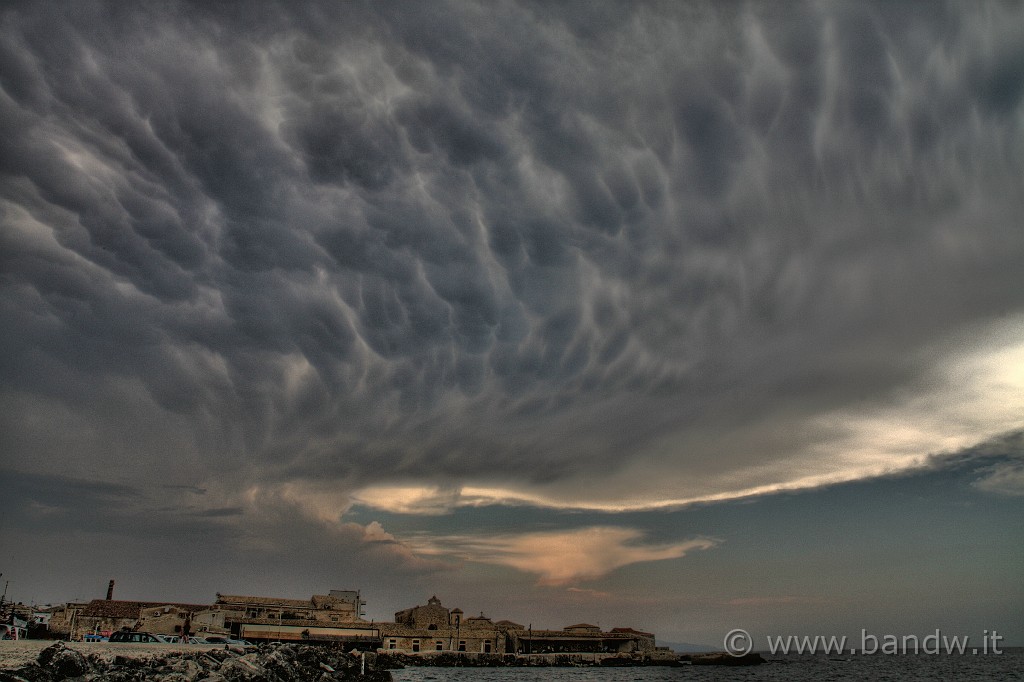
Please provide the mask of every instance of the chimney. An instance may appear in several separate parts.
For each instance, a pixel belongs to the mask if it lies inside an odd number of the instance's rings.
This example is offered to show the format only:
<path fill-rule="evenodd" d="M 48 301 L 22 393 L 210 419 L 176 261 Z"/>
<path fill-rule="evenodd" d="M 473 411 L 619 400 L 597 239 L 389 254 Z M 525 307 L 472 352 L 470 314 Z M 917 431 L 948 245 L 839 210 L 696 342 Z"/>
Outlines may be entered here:
<path fill-rule="evenodd" d="M 111 601 L 113 598 L 113 593 L 115 581 L 112 578 L 109 582 L 106 596 L 106 600 Z"/>

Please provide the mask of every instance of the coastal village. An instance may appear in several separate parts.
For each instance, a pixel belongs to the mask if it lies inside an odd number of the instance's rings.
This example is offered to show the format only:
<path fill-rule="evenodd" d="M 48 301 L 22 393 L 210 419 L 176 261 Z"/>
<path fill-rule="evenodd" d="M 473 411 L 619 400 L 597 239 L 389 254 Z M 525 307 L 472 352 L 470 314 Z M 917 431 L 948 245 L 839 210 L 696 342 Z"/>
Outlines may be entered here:
<path fill-rule="evenodd" d="M 333 590 L 305 599 L 219 594 L 210 605 L 155 601 L 129 601 L 113 599 L 113 581 L 109 584 L 106 598 L 70 603 L 35 613 L 23 606 L 19 618 L 25 623 L 45 624 L 45 637 L 75 641 L 104 639 L 119 631 L 158 634 L 172 641 L 195 638 L 226 637 L 252 642 L 333 643 L 350 650 L 375 651 L 417 656 L 434 656 L 443 654 L 537 656 L 552 654 L 589 654 L 596 660 L 603 657 L 630 657 L 643 658 L 672 657 L 672 651 L 655 645 L 655 635 L 628 627 L 614 627 L 607 631 L 588 623 L 573 624 L 557 630 L 537 629 L 507 620 L 494 620 L 482 613 L 467 616 L 461 608 L 449 608 L 433 595 L 425 603 L 397 612 L 391 622 L 366 621 L 362 608 L 365 604 L 359 591 Z"/>

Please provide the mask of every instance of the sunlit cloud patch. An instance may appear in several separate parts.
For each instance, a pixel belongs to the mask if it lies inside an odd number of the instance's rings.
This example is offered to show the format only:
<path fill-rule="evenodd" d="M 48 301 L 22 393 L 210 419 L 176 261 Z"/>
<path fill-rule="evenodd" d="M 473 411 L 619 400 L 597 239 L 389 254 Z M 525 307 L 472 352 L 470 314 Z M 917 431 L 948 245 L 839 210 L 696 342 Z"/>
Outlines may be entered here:
<path fill-rule="evenodd" d="M 656 543 L 645 541 L 644 533 L 636 529 L 616 527 L 587 527 L 589 528 L 507 535 L 418 537 L 408 543 L 422 554 L 454 556 L 470 561 L 507 566 L 523 572 L 537 575 L 539 583 L 545 585 L 564 585 L 600 578 L 619 568 L 632 564 L 682 558 L 691 551 L 712 549 L 719 542 L 706 537 L 671 543 Z"/>

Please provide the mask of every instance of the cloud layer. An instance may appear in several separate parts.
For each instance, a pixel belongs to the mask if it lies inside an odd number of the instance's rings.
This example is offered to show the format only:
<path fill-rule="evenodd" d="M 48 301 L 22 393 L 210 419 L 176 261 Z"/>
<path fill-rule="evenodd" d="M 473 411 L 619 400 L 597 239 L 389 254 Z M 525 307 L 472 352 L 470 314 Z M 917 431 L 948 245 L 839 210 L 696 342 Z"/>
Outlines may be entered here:
<path fill-rule="evenodd" d="M 382 509 L 436 513 L 491 502 L 631 510 L 804 487 L 888 473 L 1019 427 L 1024 405 L 1020 215 L 1024 212 L 1024 17 L 1019 5 L 991 2 L 922 7 L 900 3 L 694 4 L 523 3 L 233 5 L 198 3 L 13 3 L 0 12 L 0 448 L 0 464 L 49 495 L 67 489 L 85 501 L 135 490 L 140 510 L 168 504 L 207 515 L 251 514 L 270 538 L 339 521 L 355 500 Z M 563 557 L 534 571 L 553 583 L 614 568 L 611 558 L 679 556 L 685 545 L 634 546 L 621 529 L 571 561 Z M 516 568 L 536 564 L 537 547 L 553 537 L 530 535 L 488 546 Z M 1019 470 L 997 470 L 979 487 L 1017 488 Z M 343 531 L 346 544 L 388 537 L 363 523 Z M 150 493 L 158 485 L 177 486 L 170 502 Z M 257 512 L 283 509 L 273 524 Z"/>

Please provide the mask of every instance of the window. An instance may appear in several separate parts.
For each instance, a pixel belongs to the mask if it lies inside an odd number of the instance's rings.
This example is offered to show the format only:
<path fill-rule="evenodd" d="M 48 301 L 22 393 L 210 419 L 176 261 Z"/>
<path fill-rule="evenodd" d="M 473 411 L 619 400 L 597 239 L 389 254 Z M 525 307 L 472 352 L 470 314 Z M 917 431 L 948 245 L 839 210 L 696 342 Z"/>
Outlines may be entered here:
<path fill-rule="evenodd" d="M 464 640 L 459 640 L 458 647 L 458 651 L 463 652 L 467 651 L 466 650 L 466 641 Z"/>
<path fill-rule="evenodd" d="M 438 651 L 443 651 L 443 642 L 441 641 L 436 641 L 435 644 L 435 650 Z"/>
<path fill-rule="evenodd" d="M 412 642 L 412 652 L 416 653 L 420 651 L 420 640 L 416 639 L 415 638 Z"/>
<path fill-rule="evenodd" d="M 482 649 L 483 653 L 491 653 L 492 646 L 490 640 L 486 640 L 483 642 Z"/>
<path fill-rule="evenodd" d="M 396 639 L 389 639 L 388 642 L 388 649 L 396 649 Z"/>

